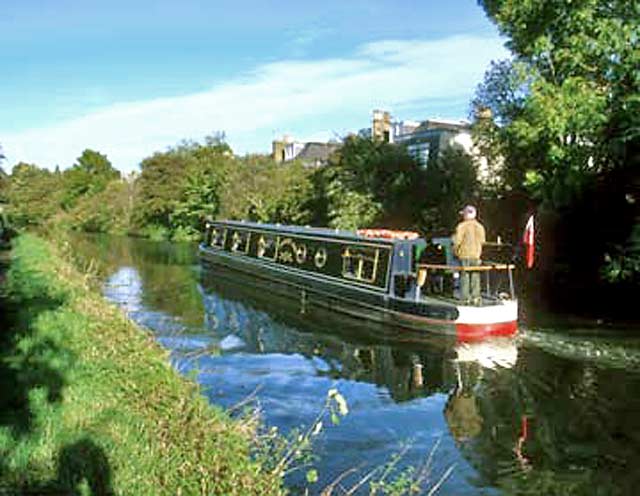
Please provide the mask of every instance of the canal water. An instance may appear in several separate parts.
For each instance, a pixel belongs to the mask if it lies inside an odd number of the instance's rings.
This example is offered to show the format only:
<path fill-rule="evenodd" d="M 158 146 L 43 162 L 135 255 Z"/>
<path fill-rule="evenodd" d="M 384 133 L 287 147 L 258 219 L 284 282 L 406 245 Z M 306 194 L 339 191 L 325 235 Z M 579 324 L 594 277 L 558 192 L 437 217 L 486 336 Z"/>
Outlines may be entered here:
<path fill-rule="evenodd" d="M 522 331 L 517 338 L 465 344 L 446 339 L 422 338 L 325 313 L 296 301 L 282 301 L 248 281 L 220 281 L 215 274 L 201 272 L 195 246 L 113 237 L 79 237 L 72 242 L 80 259 L 98 261 L 103 271 L 104 295 L 153 333 L 164 347 L 169 348 L 174 367 L 197 378 L 212 403 L 230 408 L 252 398 L 252 405 L 260 407 L 265 424 L 285 432 L 311 424 L 324 403 L 328 390 L 335 388 L 347 399 L 350 412 L 339 425 L 326 427 L 316 440 L 314 465 L 320 481 L 310 486 L 313 495 L 350 469 L 358 469 L 343 480 L 347 488 L 373 469 L 383 465 L 400 453 L 399 468 L 429 464 L 430 483 L 435 484 L 447 470 L 450 474 L 437 493 L 442 495 L 515 494 L 637 494 L 640 478 L 640 340 L 635 330 L 593 329 L 556 324 L 555 328 L 534 327 Z M 293 493 L 299 492 L 305 476 L 304 471 L 287 479 Z"/>

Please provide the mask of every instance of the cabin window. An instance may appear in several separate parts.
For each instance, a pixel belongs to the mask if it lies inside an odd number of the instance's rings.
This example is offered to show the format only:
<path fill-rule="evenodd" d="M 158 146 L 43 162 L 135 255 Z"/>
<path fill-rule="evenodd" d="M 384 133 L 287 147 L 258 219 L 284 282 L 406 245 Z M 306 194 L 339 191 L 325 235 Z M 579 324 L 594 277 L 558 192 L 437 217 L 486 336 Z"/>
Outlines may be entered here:
<path fill-rule="evenodd" d="M 297 243 L 295 249 L 295 256 L 296 262 L 300 265 L 301 265 L 306 261 L 307 257 L 307 248 L 305 244 L 299 243 Z"/>
<path fill-rule="evenodd" d="M 315 266 L 319 269 L 322 269 L 326 264 L 328 256 L 326 248 L 322 247 L 321 247 L 319 248 L 318 248 L 314 256 L 314 262 Z"/>
<path fill-rule="evenodd" d="M 205 230 L 203 242 L 205 245 L 209 245 L 211 241 L 211 237 L 212 227 L 209 223 L 206 223 L 205 228 Z"/>
<path fill-rule="evenodd" d="M 257 244 L 257 251 L 256 253 L 258 258 L 263 258 L 273 260 L 275 260 L 277 253 L 277 237 L 268 235 L 260 235 Z"/>
<path fill-rule="evenodd" d="M 379 260 L 379 249 L 375 248 L 368 248 L 353 246 L 349 246 L 344 249 L 342 254 L 343 264 L 342 276 L 346 278 L 372 283 L 375 281 L 377 273 Z"/>
<path fill-rule="evenodd" d="M 249 248 L 250 232 L 246 231 L 234 231 L 231 237 L 231 251 L 243 253 L 247 253 Z"/>
<path fill-rule="evenodd" d="M 213 227 L 210 232 L 210 245 L 214 247 L 220 248 L 224 248 L 226 237 L 226 229 L 219 227 Z"/>

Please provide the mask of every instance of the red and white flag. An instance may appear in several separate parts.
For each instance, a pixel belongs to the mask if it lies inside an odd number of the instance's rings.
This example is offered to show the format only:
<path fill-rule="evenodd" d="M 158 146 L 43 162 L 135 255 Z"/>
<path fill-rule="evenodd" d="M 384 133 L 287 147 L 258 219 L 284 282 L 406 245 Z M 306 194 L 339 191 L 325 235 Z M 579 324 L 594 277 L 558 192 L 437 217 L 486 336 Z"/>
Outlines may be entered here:
<path fill-rule="evenodd" d="M 525 247 L 525 260 L 527 268 L 532 268 L 534 261 L 535 243 L 534 220 L 534 215 L 532 214 L 528 219 L 525 228 L 523 238 L 523 243 Z"/>

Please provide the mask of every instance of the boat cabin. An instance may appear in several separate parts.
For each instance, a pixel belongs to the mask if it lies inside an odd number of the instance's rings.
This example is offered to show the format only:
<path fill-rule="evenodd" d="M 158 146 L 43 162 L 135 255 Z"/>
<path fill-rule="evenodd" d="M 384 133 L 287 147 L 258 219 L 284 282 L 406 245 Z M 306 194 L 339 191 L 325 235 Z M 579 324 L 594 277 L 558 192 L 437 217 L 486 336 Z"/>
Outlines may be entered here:
<path fill-rule="evenodd" d="M 378 229 L 366 229 L 355 232 L 332 229 L 232 221 L 217 222 L 211 221 L 206 224 L 203 247 L 240 257 L 251 262 L 257 272 L 262 265 L 275 266 L 283 271 L 378 293 L 391 297 L 417 301 L 427 297 L 455 300 L 460 270 L 464 270 L 454 257 L 451 238 L 433 238 L 428 242 L 413 232 Z M 489 273 L 508 269 L 511 281 L 511 266 L 490 262 L 474 270 L 481 270 L 486 298 L 497 298 L 499 294 L 513 296 L 513 283 L 507 282 L 496 286 L 500 278 L 493 277 L 493 285 Z"/>
<path fill-rule="evenodd" d="M 395 276 L 412 273 L 414 256 L 426 243 L 420 238 L 409 239 L 369 238 L 352 232 L 330 229 L 228 221 L 207 223 L 204 242 L 207 247 L 264 263 L 278 266 L 285 270 L 359 287 L 372 291 L 394 294 L 395 286 L 392 282 Z"/>

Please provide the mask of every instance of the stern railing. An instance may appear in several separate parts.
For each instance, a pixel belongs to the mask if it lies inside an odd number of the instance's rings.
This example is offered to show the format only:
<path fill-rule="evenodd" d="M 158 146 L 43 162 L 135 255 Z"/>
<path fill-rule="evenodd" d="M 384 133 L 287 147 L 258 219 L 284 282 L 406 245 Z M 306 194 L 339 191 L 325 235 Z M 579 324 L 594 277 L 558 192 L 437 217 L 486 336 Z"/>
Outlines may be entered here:
<path fill-rule="evenodd" d="M 515 299 L 515 293 L 513 273 L 515 264 L 484 262 L 480 265 L 476 266 L 469 266 L 421 263 L 416 265 L 416 280 L 418 288 L 416 298 L 420 299 L 423 294 L 456 298 L 456 293 L 459 289 L 459 277 L 462 272 L 476 272 L 481 274 L 482 299 L 496 300 Z M 492 274 L 497 274 L 492 278 Z M 506 282 L 504 275 L 506 273 Z M 508 290 L 507 294 L 504 289 Z"/>

